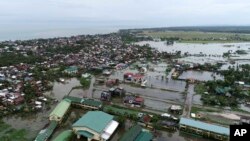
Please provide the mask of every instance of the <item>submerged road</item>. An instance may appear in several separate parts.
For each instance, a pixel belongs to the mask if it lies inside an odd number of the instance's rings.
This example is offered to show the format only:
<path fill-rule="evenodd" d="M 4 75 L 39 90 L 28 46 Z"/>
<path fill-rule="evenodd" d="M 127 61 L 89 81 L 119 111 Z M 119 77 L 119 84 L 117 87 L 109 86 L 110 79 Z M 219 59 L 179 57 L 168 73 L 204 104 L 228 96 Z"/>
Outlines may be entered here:
<path fill-rule="evenodd" d="M 190 116 L 192 106 L 193 96 L 195 92 L 194 91 L 194 84 L 189 84 L 187 91 L 186 99 L 185 102 L 183 110 L 183 116 L 189 118 Z"/>

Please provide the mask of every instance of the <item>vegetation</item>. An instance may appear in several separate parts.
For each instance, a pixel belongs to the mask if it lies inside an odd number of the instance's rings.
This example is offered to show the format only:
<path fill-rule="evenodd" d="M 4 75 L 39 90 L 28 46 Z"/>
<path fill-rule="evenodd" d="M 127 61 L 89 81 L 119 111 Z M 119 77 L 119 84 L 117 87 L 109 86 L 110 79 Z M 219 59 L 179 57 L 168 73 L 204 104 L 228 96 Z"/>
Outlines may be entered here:
<path fill-rule="evenodd" d="M 239 42 L 250 41 L 250 34 L 245 34 L 227 33 L 219 33 L 215 32 L 209 33 L 205 32 L 189 31 L 162 31 L 152 32 L 144 31 L 143 34 L 144 35 L 150 36 L 154 38 L 159 38 L 164 40 L 169 39 L 175 39 L 175 41 L 183 42 L 198 43 L 221 42 Z"/>
<path fill-rule="evenodd" d="M 201 100 L 202 100 L 204 104 L 210 105 L 227 106 L 234 107 L 235 109 L 242 100 L 246 101 L 250 101 L 250 92 L 249 90 L 245 90 L 243 89 L 243 85 L 236 84 L 237 81 L 242 81 L 249 84 L 250 82 L 250 65 L 242 65 L 236 68 L 230 68 L 227 70 L 221 71 L 221 74 L 224 75 L 224 80 L 209 81 L 204 84 L 200 84 L 196 86 L 195 91 L 198 93 L 202 94 Z M 204 94 L 204 90 L 208 92 L 208 94 Z"/>
<path fill-rule="evenodd" d="M 208 91 L 207 90 L 207 89 L 204 83 L 200 83 L 196 85 L 195 84 L 194 92 L 195 90 L 196 94 L 203 94 Z"/>
<path fill-rule="evenodd" d="M 18 53 L 14 53 L 10 52 L 12 53 L 2 53 L 0 56 L 0 67 L 5 66 L 13 65 L 23 63 L 34 64 L 38 62 L 41 62 L 43 60 L 42 57 L 31 55 L 25 56 L 22 54 Z"/>
<path fill-rule="evenodd" d="M 27 133 L 26 130 L 23 129 L 19 130 L 13 128 L 9 125 L 5 123 L 1 120 L 0 121 L 0 136 L 1 136 L 0 140 L 3 141 L 27 141 L 28 139 L 26 137 Z"/>
<path fill-rule="evenodd" d="M 80 78 L 80 82 L 84 89 L 85 89 L 89 88 L 91 81 L 89 78 L 82 78 L 84 77 Z"/>

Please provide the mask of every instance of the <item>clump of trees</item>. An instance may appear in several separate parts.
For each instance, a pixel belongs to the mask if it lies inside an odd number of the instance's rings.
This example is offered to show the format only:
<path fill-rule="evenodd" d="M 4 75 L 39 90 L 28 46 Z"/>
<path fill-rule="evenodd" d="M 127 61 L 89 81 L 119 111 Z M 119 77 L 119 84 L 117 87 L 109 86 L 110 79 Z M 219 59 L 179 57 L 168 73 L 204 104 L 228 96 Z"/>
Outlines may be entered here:
<path fill-rule="evenodd" d="M 250 64 L 245 64 L 247 65 L 242 65 L 235 68 L 230 68 L 227 70 L 220 71 L 221 74 L 224 75 L 224 80 L 218 80 L 205 82 L 204 84 L 198 84 L 195 89 L 196 93 L 202 94 L 201 100 L 202 100 L 204 104 L 209 105 L 228 106 L 233 107 L 237 107 L 240 102 L 243 101 L 250 101 L 250 92 L 249 90 L 245 90 L 243 89 L 243 85 L 236 84 L 235 82 L 240 81 L 242 81 L 246 83 L 246 84 L 250 84 Z"/>
<path fill-rule="evenodd" d="M 90 88 L 89 87 L 91 82 L 90 78 L 86 78 L 82 77 L 81 79 L 80 77 L 80 82 L 84 89 Z"/>
<path fill-rule="evenodd" d="M 5 52 L 0 55 L 0 67 L 4 66 L 8 66 L 22 63 L 33 64 L 37 63 L 38 62 L 42 62 L 43 60 L 43 58 L 39 56 L 36 56 L 32 54 L 27 56 L 22 55 L 24 54 L 10 52 L 10 53 Z"/>

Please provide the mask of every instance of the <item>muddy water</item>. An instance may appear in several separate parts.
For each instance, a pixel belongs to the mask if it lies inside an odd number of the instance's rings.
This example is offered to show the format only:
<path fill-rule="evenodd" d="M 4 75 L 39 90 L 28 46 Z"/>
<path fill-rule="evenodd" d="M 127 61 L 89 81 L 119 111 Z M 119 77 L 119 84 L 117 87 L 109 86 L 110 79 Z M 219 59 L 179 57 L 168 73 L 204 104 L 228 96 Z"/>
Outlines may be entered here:
<path fill-rule="evenodd" d="M 8 116 L 4 118 L 3 117 L 3 121 L 12 126 L 13 128 L 18 129 L 26 129 L 27 133 L 28 133 L 27 137 L 29 140 L 33 140 L 40 131 L 45 125 L 49 123 L 48 117 L 50 113 L 54 108 L 56 105 L 57 104 L 54 104 L 50 105 L 51 109 L 49 110 L 44 109 L 40 112 L 36 113 L 28 114 L 23 117 L 19 116 L 21 115 Z"/>
<path fill-rule="evenodd" d="M 227 52 L 231 50 L 233 52 L 235 52 L 237 50 L 244 50 L 248 51 L 250 47 L 250 44 L 248 43 L 211 43 L 207 44 L 187 43 L 175 43 L 175 44 L 171 46 L 167 46 L 165 43 L 165 42 L 144 41 L 140 42 L 139 42 L 136 44 L 142 45 L 149 44 L 150 46 L 155 48 L 159 50 L 160 51 L 165 51 L 169 52 L 174 53 L 177 51 L 181 51 L 183 55 L 183 53 L 188 52 L 191 54 L 199 54 L 201 53 L 209 55 L 209 54 L 214 55 L 223 55 L 224 52 Z"/>
<path fill-rule="evenodd" d="M 216 73 L 205 71 L 196 71 L 188 70 L 190 71 L 185 71 L 178 77 L 181 79 L 193 79 L 201 81 L 204 81 L 215 80 L 213 79 L 218 80 L 223 80 L 223 76 L 215 74 Z"/>
<path fill-rule="evenodd" d="M 203 102 L 201 100 L 201 95 L 195 94 L 197 95 L 193 95 L 193 104 L 202 105 L 203 105 Z"/>
<path fill-rule="evenodd" d="M 151 99 L 145 98 L 144 100 L 144 104 L 146 108 L 150 109 L 159 110 L 157 111 L 167 112 L 168 110 L 171 106 L 171 104 L 165 102 L 153 100 Z"/>
<path fill-rule="evenodd" d="M 77 78 L 74 78 L 66 80 L 66 82 L 64 83 L 54 82 L 53 90 L 52 91 L 50 95 L 58 100 L 62 100 L 64 96 L 68 95 L 72 88 L 78 86 L 80 86 L 81 85 L 79 81 L 80 80 L 75 79 Z M 75 92 L 77 92 L 74 94 L 70 93 L 73 95 L 78 95 L 79 91 L 76 90 Z"/>
<path fill-rule="evenodd" d="M 183 94 L 182 94 L 179 92 L 168 91 L 156 89 L 148 88 L 140 88 L 134 87 L 127 85 L 122 84 L 121 86 L 128 92 L 135 93 L 133 94 L 138 94 L 142 96 L 150 97 L 159 99 L 164 100 L 168 100 L 177 102 L 182 103 L 184 102 Z"/>
<path fill-rule="evenodd" d="M 155 139 L 157 140 L 155 141 L 212 141 L 214 140 L 204 139 L 204 138 L 192 135 L 181 132 L 178 131 L 174 133 L 170 133 L 165 131 L 161 131 L 160 133 L 161 135 Z"/>

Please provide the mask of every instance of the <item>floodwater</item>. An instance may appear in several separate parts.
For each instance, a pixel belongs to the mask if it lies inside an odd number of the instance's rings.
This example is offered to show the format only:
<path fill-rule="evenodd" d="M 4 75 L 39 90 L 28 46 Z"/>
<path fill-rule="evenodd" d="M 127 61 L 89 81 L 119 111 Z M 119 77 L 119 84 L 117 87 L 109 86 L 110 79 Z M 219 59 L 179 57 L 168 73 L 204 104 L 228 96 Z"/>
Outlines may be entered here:
<path fill-rule="evenodd" d="M 184 101 L 183 93 L 182 95 L 180 92 L 176 92 L 163 90 L 148 88 L 141 88 L 129 86 L 129 85 L 122 84 L 119 86 L 122 86 L 126 91 L 134 94 L 138 94 L 142 96 L 154 99 L 154 98 L 162 100 L 172 101 L 180 103 L 183 103 Z"/>
<path fill-rule="evenodd" d="M 203 105 L 203 102 L 201 100 L 201 95 L 197 94 L 195 95 L 193 95 L 193 104 L 199 105 Z"/>
<path fill-rule="evenodd" d="M 182 132 L 176 131 L 178 132 L 172 133 L 164 131 L 161 131 L 160 133 L 161 135 L 155 139 L 157 140 L 155 141 L 215 141 L 213 140 L 207 139 L 197 136 L 196 136 Z"/>
<path fill-rule="evenodd" d="M 168 46 L 163 42 L 145 41 L 141 41 L 143 42 L 137 42 L 136 44 L 140 45 L 144 45 L 149 44 L 150 46 L 155 48 L 159 50 L 160 51 L 166 51 L 170 53 L 174 53 L 177 51 L 181 51 L 182 55 L 183 54 L 186 52 L 188 52 L 190 54 L 199 54 L 201 53 L 209 55 L 217 55 L 221 56 L 225 52 L 231 51 L 234 52 L 237 50 L 244 50 L 248 51 L 250 47 L 250 44 L 246 42 L 247 43 L 210 43 L 206 44 L 190 43 L 174 43 L 174 45 L 170 45 Z M 248 56 L 249 58 L 249 55 Z"/>
<path fill-rule="evenodd" d="M 240 109 L 245 111 L 250 112 L 250 106 L 246 106 L 245 104 L 241 104 L 240 107 Z"/>
<path fill-rule="evenodd" d="M 27 139 L 31 141 L 32 140 L 33 140 L 44 126 L 49 123 L 48 117 L 50 113 L 54 108 L 57 104 L 51 104 L 50 107 L 50 109 L 48 110 L 44 108 L 43 110 L 37 113 L 28 114 L 24 116 L 23 117 L 18 114 L 13 116 L 7 116 L 3 118 L 3 121 L 12 126 L 13 128 L 18 129 L 26 129 L 27 133 Z"/>
<path fill-rule="evenodd" d="M 193 79 L 201 81 L 217 80 L 221 80 L 225 79 L 222 77 L 224 76 L 218 75 L 216 73 L 205 71 L 199 71 L 187 70 L 189 71 L 184 71 L 179 77 L 179 79 Z"/>
<path fill-rule="evenodd" d="M 68 95 L 73 87 L 80 86 L 81 86 L 80 81 L 75 78 L 71 78 L 73 79 L 69 79 L 64 82 L 66 83 L 54 82 L 54 84 L 53 89 L 51 93 L 50 92 L 50 96 L 51 96 L 57 99 L 58 100 L 62 100 L 64 96 Z M 72 92 L 71 91 L 71 95 L 75 95 L 78 96 L 81 91 L 77 90 L 76 90 Z"/>

